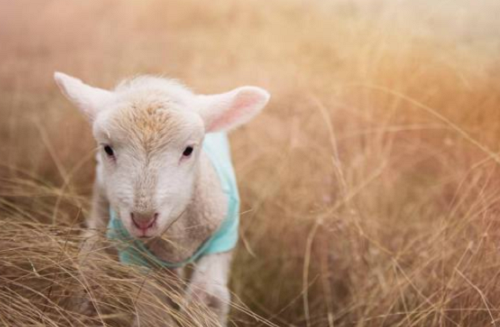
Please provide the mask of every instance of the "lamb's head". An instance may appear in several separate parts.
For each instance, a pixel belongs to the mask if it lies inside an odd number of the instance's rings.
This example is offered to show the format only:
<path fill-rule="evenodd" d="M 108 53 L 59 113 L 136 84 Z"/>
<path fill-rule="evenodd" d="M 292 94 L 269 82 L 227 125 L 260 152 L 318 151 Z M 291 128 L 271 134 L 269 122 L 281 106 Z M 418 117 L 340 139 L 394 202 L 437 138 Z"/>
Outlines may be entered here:
<path fill-rule="evenodd" d="M 139 77 L 122 83 L 114 90 L 110 91 L 90 86 L 77 79 L 61 73 L 55 73 L 55 79 L 64 95 L 84 113 L 92 125 L 93 133 L 98 145 L 98 178 L 106 193 L 112 207 L 130 234 L 136 237 L 152 237 L 160 235 L 178 218 L 183 214 L 192 198 L 201 148 L 205 133 L 222 131 L 231 129 L 248 121 L 260 111 L 269 100 L 269 95 L 265 90 L 255 87 L 241 87 L 226 93 L 214 95 L 196 95 L 184 87 L 170 80 L 153 77 Z"/>

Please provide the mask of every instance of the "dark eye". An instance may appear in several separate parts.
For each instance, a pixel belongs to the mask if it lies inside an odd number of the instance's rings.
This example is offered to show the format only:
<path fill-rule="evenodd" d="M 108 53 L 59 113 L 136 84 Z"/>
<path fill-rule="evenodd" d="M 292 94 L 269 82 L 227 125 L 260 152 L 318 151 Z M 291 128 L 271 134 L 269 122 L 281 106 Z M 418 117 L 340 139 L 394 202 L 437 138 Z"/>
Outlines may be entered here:
<path fill-rule="evenodd" d="M 111 157 L 114 156 L 114 152 L 111 146 L 107 145 L 105 145 L 104 148 L 105 153 L 109 156 Z"/>
<path fill-rule="evenodd" d="M 192 153 L 194 149 L 193 148 L 192 146 L 187 146 L 189 147 L 186 147 L 183 153 L 183 156 L 189 157 Z"/>

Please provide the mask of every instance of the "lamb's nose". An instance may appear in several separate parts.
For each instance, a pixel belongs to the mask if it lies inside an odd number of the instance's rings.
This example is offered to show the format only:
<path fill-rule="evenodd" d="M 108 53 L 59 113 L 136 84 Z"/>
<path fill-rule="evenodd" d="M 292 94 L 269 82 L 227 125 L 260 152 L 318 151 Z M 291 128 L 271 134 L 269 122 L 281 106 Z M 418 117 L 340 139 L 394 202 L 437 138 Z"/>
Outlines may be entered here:
<path fill-rule="evenodd" d="M 158 216 L 158 213 L 147 213 L 133 212 L 132 211 L 131 216 L 132 221 L 136 228 L 140 229 L 144 231 L 145 231 L 153 226 Z"/>

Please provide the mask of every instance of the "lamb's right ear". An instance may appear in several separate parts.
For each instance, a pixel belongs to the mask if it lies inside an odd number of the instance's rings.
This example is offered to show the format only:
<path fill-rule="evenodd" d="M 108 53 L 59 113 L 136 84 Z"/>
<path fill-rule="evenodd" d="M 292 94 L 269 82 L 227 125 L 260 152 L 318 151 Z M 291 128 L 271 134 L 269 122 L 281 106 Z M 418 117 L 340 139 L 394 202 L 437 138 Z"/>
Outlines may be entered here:
<path fill-rule="evenodd" d="M 261 111 L 268 102 L 270 98 L 269 92 L 261 88 L 252 86 L 244 86 L 229 92 L 213 95 L 198 95 L 195 100 L 198 107 L 199 113 L 205 124 L 205 132 L 211 132 L 226 131 L 248 122 Z"/>
<path fill-rule="evenodd" d="M 73 103 L 78 107 L 81 112 L 85 114 L 90 121 L 92 121 L 99 110 L 105 107 L 105 105 L 113 99 L 113 93 L 103 89 L 92 87 L 82 82 L 81 80 L 59 72 L 54 72 L 54 78 L 62 93 Z"/>

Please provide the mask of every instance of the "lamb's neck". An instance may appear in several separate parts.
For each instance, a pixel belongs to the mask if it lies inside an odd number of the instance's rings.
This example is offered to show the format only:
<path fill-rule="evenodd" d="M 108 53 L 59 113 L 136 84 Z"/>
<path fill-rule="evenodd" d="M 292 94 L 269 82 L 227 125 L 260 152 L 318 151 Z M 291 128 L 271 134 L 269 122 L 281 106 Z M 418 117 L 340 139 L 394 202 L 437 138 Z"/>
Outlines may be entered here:
<path fill-rule="evenodd" d="M 148 246 L 153 253 L 163 260 L 171 262 L 177 262 L 182 261 L 188 258 L 217 230 L 225 216 L 227 209 L 227 200 L 222 190 L 218 176 L 207 155 L 202 152 L 197 165 L 192 199 L 188 206 L 184 215 L 176 222 L 159 238 L 151 242 Z"/>

